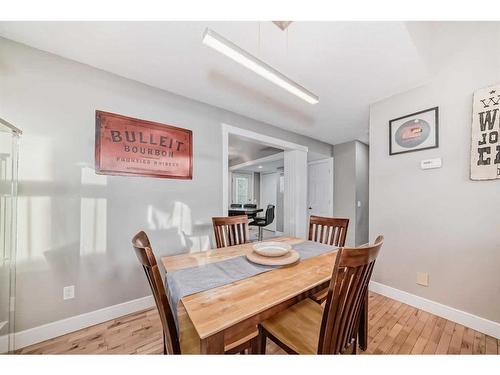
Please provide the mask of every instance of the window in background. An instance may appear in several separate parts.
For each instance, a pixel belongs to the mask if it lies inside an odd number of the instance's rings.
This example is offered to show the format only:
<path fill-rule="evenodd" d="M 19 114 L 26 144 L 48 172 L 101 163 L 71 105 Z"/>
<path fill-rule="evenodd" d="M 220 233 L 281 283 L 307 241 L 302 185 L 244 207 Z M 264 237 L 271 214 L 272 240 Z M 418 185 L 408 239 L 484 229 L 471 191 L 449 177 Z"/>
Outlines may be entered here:
<path fill-rule="evenodd" d="M 253 173 L 245 174 L 247 173 L 233 173 L 232 178 L 232 192 L 233 190 L 232 198 L 232 203 L 241 203 L 239 204 L 252 203 L 253 201 Z"/>

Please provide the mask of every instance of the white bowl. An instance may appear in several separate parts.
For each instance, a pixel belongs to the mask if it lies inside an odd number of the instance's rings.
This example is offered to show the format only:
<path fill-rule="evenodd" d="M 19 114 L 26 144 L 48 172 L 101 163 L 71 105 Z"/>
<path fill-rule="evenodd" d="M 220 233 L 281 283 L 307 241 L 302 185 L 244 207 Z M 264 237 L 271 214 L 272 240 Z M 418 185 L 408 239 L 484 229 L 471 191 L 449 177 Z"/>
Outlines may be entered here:
<path fill-rule="evenodd" d="M 285 255 L 290 251 L 291 247 L 290 245 L 285 243 L 279 242 L 262 242 L 253 245 L 253 249 L 257 254 L 268 257 L 279 257 Z"/>

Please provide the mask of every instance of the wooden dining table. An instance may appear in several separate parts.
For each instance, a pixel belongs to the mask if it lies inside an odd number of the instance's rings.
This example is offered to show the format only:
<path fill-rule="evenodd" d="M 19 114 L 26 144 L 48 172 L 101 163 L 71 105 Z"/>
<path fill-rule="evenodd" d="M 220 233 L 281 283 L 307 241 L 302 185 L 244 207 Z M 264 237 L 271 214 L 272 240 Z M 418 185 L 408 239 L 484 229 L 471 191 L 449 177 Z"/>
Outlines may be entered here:
<path fill-rule="evenodd" d="M 330 280 L 337 251 L 335 250 L 299 262 L 291 266 L 276 268 L 236 282 L 182 297 L 177 306 L 177 313 L 181 351 L 185 354 L 224 354 L 224 343 L 245 336 L 245 333 L 256 329 L 260 322 L 286 309 L 301 300 L 327 287 Z M 200 252 L 163 257 L 161 260 L 167 273 L 186 268 L 194 267 L 245 255 L 253 251 L 252 243 Z M 366 328 L 367 306 L 365 303 L 365 319 L 361 319 L 360 346 L 366 346 Z M 304 239 L 289 237 L 280 237 L 272 240 L 287 243 L 293 245 L 304 241 Z"/>

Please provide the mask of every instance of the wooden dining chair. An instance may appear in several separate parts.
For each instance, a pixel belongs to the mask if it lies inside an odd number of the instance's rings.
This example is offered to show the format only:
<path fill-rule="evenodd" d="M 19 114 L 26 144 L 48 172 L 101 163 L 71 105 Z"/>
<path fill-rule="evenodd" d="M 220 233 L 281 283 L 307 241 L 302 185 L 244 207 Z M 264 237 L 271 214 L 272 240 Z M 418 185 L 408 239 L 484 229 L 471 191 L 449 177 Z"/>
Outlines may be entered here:
<path fill-rule="evenodd" d="M 345 243 L 349 221 L 347 218 L 335 218 L 314 216 L 310 216 L 309 229 L 309 233 L 308 240 L 334 246 L 343 247 Z M 322 303 L 326 300 L 328 289 L 323 289 L 310 297 L 317 303 Z"/>
<path fill-rule="evenodd" d="M 239 216 L 221 217 L 213 217 L 212 219 L 216 243 L 216 247 L 219 248 L 242 244 L 250 242 L 249 237 L 248 217 L 244 215 L 237 215 Z"/>
<path fill-rule="evenodd" d="M 317 242 L 329 245 L 343 247 L 345 244 L 346 237 L 349 221 L 347 218 L 335 218 L 314 216 L 310 216 L 309 229 L 309 235 L 308 239 L 311 241 Z"/>
<path fill-rule="evenodd" d="M 266 338 L 269 338 L 289 354 L 342 354 L 351 351 L 352 354 L 356 354 L 358 328 L 365 297 L 368 292 L 368 286 L 376 259 L 383 243 L 383 236 L 379 236 L 373 245 L 364 246 L 356 248 L 342 248 L 338 250 L 324 308 L 310 299 L 305 299 L 282 312 L 261 323 L 259 329 L 261 340 L 259 346 L 261 354 L 265 354 L 265 348 Z"/>
<path fill-rule="evenodd" d="M 158 265 L 154 256 L 149 239 L 145 232 L 141 231 L 133 237 L 132 242 L 136 255 L 144 270 L 150 286 L 161 321 L 163 333 L 163 354 L 181 354 L 181 348 L 173 313 L 169 303 Z M 250 329 L 247 331 L 243 332 L 231 342 L 225 343 L 225 354 L 243 353 L 247 349 L 253 352 L 257 352 L 258 338 L 258 333 L 257 329 Z"/>
<path fill-rule="evenodd" d="M 136 255 L 144 270 L 150 286 L 158 310 L 163 331 L 163 342 L 164 354 L 181 354 L 180 344 L 173 313 L 170 307 L 166 294 L 160 271 L 151 247 L 149 239 L 145 232 L 141 231 L 133 237 L 132 242 Z"/>

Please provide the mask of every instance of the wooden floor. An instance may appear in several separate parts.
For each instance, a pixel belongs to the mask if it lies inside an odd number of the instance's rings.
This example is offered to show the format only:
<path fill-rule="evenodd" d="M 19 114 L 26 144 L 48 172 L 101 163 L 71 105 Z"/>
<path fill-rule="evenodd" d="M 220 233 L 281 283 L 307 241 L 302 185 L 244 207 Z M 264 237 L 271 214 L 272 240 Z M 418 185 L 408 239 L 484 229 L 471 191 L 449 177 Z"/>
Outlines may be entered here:
<path fill-rule="evenodd" d="M 498 354 L 500 350 L 500 340 L 431 314 L 396 301 L 374 293 L 369 294 L 369 339 L 368 350 L 364 354 Z M 153 309 L 123 317 L 21 349 L 17 353 L 26 354 L 162 354 L 162 336 L 160 323 L 156 310 Z M 273 343 L 268 341 L 267 354 L 285 354 L 282 350 Z"/>

